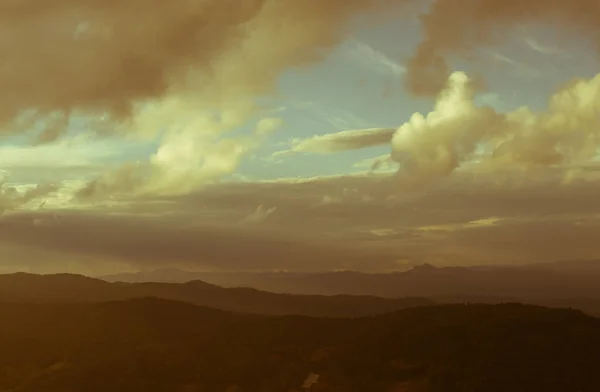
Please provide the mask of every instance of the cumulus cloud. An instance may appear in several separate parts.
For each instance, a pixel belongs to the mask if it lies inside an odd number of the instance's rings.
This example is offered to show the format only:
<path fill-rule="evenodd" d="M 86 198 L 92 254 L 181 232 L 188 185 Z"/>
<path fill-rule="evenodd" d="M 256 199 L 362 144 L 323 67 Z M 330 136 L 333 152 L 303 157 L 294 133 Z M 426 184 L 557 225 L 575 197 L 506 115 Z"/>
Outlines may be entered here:
<path fill-rule="evenodd" d="M 192 115 L 188 123 L 181 120 L 179 127 L 173 129 L 163 137 L 162 142 L 147 162 L 127 163 L 120 167 L 106 172 L 89 182 L 76 196 L 81 199 L 100 198 L 126 194 L 137 196 L 149 194 L 181 194 L 192 191 L 201 186 L 219 181 L 224 176 L 233 174 L 247 154 L 260 146 L 264 139 L 282 125 L 282 119 L 270 117 L 259 119 L 252 135 L 227 137 L 223 135 L 230 127 L 243 124 L 239 118 L 216 119 L 212 116 Z M 187 108 L 178 113 L 184 115 Z"/>
<path fill-rule="evenodd" d="M 169 141 L 161 146 L 157 152 L 151 159 L 153 171 L 143 191 L 149 191 L 155 193 L 184 193 L 192 191 L 200 185 L 216 181 L 225 175 L 234 173 L 243 157 L 251 150 L 257 147 L 258 143 L 256 139 L 250 138 L 217 138 L 213 136 L 198 134 L 194 136 L 184 133 L 177 133 L 170 136 Z"/>
<path fill-rule="evenodd" d="M 319 135 L 304 139 L 294 140 L 292 149 L 276 152 L 275 156 L 285 155 L 291 153 L 313 153 L 324 154 L 358 149 L 388 144 L 394 135 L 395 129 L 391 128 L 367 128 L 369 129 L 349 130 L 329 134 Z"/>
<path fill-rule="evenodd" d="M 575 80 L 550 97 L 545 112 L 535 112 L 525 106 L 509 112 L 499 112 L 490 106 L 476 104 L 477 92 L 475 83 L 464 72 L 453 72 L 446 82 L 446 86 L 438 96 L 433 110 L 425 115 L 416 113 L 397 129 L 381 128 L 345 131 L 296 140 L 291 149 L 275 153 L 279 155 L 295 152 L 329 153 L 387 144 L 391 139 L 392 159 L 400 165 L 398 176 L 413 183 L 427 183 L 447 177 L 459 168 L 475 164 L 478 170 L 494 171 L 503 168 L 516 168 L 529 171 L 539 168 L 570 165 L 582 165 L 593 161 L 598 155 L 600 143 L 600 74 L 590 80 Z"/>
<path fill-rule="evenodd" d="M 446 87 L 438 97 L 434 110 L 425 116 L 415 113 L 409 121 L 399 127 L 392 140 L 392 158 L 401 164 L 400 174 L 413 180 L 426 181 L 445 177 L 466 163 L 476 163 L 478 167 L 491 170 L 514 167 L 526 170 L 566 165 L 580 165 L 588 163 L 596 158 L 600 143 L 600 74 L 589 80 L 577 80 L 556 93 L 549 99 L 547 112 L 534 112 L 525 106 L 508 113 L 498 113 L 491 108 L 474 104 L 475 91 L 469 79 L 464 73 L 456 72 L 450 76 Z"/>

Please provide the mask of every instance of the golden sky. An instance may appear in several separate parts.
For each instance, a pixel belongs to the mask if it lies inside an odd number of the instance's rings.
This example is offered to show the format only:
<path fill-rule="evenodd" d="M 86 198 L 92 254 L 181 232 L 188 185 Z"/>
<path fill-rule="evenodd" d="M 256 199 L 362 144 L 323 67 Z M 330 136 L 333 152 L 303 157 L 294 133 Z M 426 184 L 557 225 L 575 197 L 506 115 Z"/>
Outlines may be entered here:
<path fill-rule="evenodd" d="M 320 270 L 343 269 L 387 271 L 425 262 L 441 265 L 518 264 L 546 261 L 599 258 L 600 212 L 600 73 L 600 2 L 589 0 L 470 0 L 459 3 L 455 0 L 192 0 L 169 2 L 154 0 L 107 1 L 103 0 L 0 0 L 0 272 L 20 270 L 38 272 L 64 271 L 94 274 L 172 266 L 206 270 Z"/>

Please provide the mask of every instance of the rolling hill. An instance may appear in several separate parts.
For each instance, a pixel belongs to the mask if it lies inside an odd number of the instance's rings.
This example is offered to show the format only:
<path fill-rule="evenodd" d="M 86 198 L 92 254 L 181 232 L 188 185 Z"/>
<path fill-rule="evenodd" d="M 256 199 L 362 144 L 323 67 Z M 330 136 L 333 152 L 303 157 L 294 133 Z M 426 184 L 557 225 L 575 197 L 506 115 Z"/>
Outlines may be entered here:
<path fill-rule="evenodd" d="M 0 275 L 0 300 L 16 302 L 77 303 L 112 301 L 146 297 L 155 297 L 180 301 L 234 312 L 278 315 L 291 314 L 325 317 L 341 317 L 362 316 L 388 312 L 413 306 L 434 304 L 434 301 L 422 298 L 380 298 L 372 296 L 359 296 L 341 295 L 329 296 L 276 294 L 249 288 L 224 288 L 199 281 L 193 281 L 181 284 L 171 283 L 111 283 L 78 275 L 63 274 L 51 275 L 18 274 Z"/>
<path fill-rule="evenodd" d="M 0 320 L 11 320 L 0 324 L 0 391 L 27 392 L 125 391 L 166 392 L 298 391 L 309 374 L 317 381 L 309 391 L 420 392 L 501 392 L 570 391 L 591 392 L 600 390 L 600 376 L 596 370 L 600 359 L 600 320 L 573 310 L 561 310 L 515 304 L 493 305 L 448 305 L 417 307 L 381 315 L 359 318 L 315 318 L 300 316 L 272 316 L 240 315 L 164 299 L 143 298 L 102 303 L 55 304 L 45 303 L 0 303 Z"/>

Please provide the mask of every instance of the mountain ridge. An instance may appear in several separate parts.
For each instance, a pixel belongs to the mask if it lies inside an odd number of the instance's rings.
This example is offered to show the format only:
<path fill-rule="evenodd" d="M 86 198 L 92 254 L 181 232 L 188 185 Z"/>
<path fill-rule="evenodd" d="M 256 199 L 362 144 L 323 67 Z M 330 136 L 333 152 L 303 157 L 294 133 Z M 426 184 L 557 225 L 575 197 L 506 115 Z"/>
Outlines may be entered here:
<path fill-rule="evenodd" d="M 0 300 L 16 302 L 55 302 L 78 303 L 116 301 L 144 297 L 154 297 L 187 302 L 198 305 L 235 312 L 266 314 L 294 314 L 327 317 L 338 317 L 361 316 L 387 312 L 412 306 L 434 304 L 434 301 L 423 298 L 381 298 L 373 296 L 361 296 L 341 295 L 329 296 L 277 294 L 250 288 L 225 288 L 197 280 L 185 283 L 113 283 L 78 275 L 67 274 L 41 275 L 20 273 L 8 275 L 0 275 Z"/>
<path fill-rule="evenodd" d="M 188 302 L 234 312 L 266 314 L 293 314 L 329 317 L 362 316 L 383 313 L 412 306 L 448 303 L 496 303 L 517 302 L 543 306 L 579 309 L 589 314 L 600 316 L 600 288 L 595 275 L 586 272 L 581 280 L 577 274 L 570 281 L 561 274 L 545 270 L 539 272 L 526 270 L 483 271 L 460 268 L 437 268 L 426 267 L 411 271 L 382 275 L 335 272 L 333 276 L 342 280 L 331 279 L 331 275 L 295 277 L 292 293 L 265 290 L 254 287 L 224 287 L 198 280 L 181 283 L 147 282 L 138 283 L 118 282 L 108 282 L 100 279 L 71 274 L 38 275 L 23 273 L 0 275 L 0 299 L 25 302 L 96 302 L 146 297 L 156 297 Z"/>
<path fill-rule="evenodd" d="M 520 266 L 456 267 L 436 267 L 430 264 L 423 264 L 407 271 L 388 273 L 368 273 L 352 271 L 309 273 L 283 272 L 248 272 L 244 273 L 226 272 L 187 272 L 183 270 L 170 269 L 171 275 L 163 275 L 164 270 L 99 277 L 108 281 L 127 281 L 131 282 L 150 281 L 168 281 L 176 275 L 174 282 L 181 282 L 198 279 L 224 287 L 253 287 L 260 290 L 279 293 L 321 295 L 347 294 L 352 295 L 372 295 L 381 297 L 423 296 L 428 297 L 444 295 L 478 295 L 521 298 L 550 299 L 557 293 L 564 297 L 600 297 L 600 288 L 596 283 L 600 280 L 600 262 L 590 262 L 577 264 L 581 267 L 568 269 L 568 263 L 549 263 Z M 596 263 L 599 267 L 594 269 Z"/>

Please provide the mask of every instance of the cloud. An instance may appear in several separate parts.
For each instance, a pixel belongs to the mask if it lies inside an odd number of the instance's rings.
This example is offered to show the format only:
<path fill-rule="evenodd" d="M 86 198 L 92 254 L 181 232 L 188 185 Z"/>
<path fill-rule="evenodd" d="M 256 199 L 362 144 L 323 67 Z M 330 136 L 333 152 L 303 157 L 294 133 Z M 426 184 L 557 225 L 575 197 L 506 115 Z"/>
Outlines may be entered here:
<path fill-rule="evenodd" d="M 532 37 L 523 37 L 523 40 L 528 47 L 533 50 L 539 53 L 547 55 L 556 54 L 562 53 L 557 47 L 555 47 L 543 44 L 534 38 Z"/>
<path fill-rule="evenodd" d="M 475 93 L 467 76 L 462 73 L 453 73 L 449 79 L 447 89 L 440 95 L 432 112 L 424 116 L 416 112 L 409 121 L 399 127 L 392 139 L 392 158 L 400 163 L 402 172 L 417 181 L 424 181 L 447 176 L 464 162 L 471 158 L 477 147 L 477 143 L 484 139 L 487 134 L 496 134 L 500 132 L 498 128 L 501 123 L 498 119 L 500 115 L 496 113 L 490 108 L 485 107 L 481 108 L 475 106 L 473 102 Z"/>
<path fill-rule="evenodd" d="M 520 76 L 528 78 L 539 78 L 543 76 L 543 71 L 539 69 L 519 61 L 518 61 L 497 51 L 487 50 L 483 53 L 490 57 L 494 60 L 503 64 L 507 64 L 515 69 Z"/>
<path fill-rule="evenodd" d="M 397 170 L 397 167 L 394 167 L 392 159 L 390 154 L 385 154 L 372 158 L 364 159 L 357 162 L 352 166 L 356 168 L 368 169 L 372 171 L 375 171 L 379 169 L 384 168 L 391 170 Z"/>
<path fill-rule="evenodd" d="M 571 221 L 563 221 L 551 219 L 543 219 L 536 221 L 517 221 L 509 222 L 482 229 L 460 230 L 451 232 L 441 237 L 437 243 L 438 248 L 429 256 L 435 259 L 451 261 L 455 264 L 460 264 L 460 258 L 478 259 L 481 264 L 520 264 L 536 262 L 575 260 L 590 260 L 597 259 L 600 255 L 593 245 L 593 237 L 600 233 L 599 221 L 595 220 L 593 225 L 587 226 L 578 225 Z M 437 258 L 432 254 L 437 253 Z"/>
<path fill-rule="evenodd" d="M 34 135 L 33 146 L 0 146 L 3 176 L 25 171 L 80 169 L 88 175 L 122 154 L 100 140 L 77 143 L 67 140 L 76 120 L 81 133 L 139 138 L 159 145 L 149 160 L 111 167 L 89 182 L 72 181 L 54 185 L 23 186 L 2 181 L 0 188 L 0 255 L 24 261 L 24 267 L 40 268 L 43 259 L 60 270 L 66 259 L 90 259 L 89 270 L 106 270 L 108 265 L 135 268 L 181 265 L 210 269 L 393 269 L 398 259 L 463 264 L 510 260 L 524 262 L 566 257 L 597 258 L 599 175 L 597 160 L 600 137 L 600 77 L 574 81 L 549 98 L 547 111 L 535 112 L 525 107 L 503 113 L 476 103 L 476 85 L 466 74 L 452 71 L 446 60 L 497 44 L 496 33 L 531 20 L 553 22 L 597 39 L 598 10 L 587 0 L 513 2 L 485 0 L 457 6 L 455 1 L 437 0 L 423 20 L 424 37 L 403 74 L 411 93 L 437 97 L 434 109 L 425 115 L 417 113 L 396 129 L 382 128 L 344 131 L 297 141 L 289 151 L 321 154 L 389 144 L 398 173 L 239 183 L 223 182 L 281 124 L 274 111 L 263 110 L 256 100 L 276 91 L 278 77 L 288 69 L 310 65 L 320 60 L 347 37 L 346 23 L 363 12 L 382 10 L 410 0 L 251 0 L 240 5 L 229 0 L 165 3 L 149 0 L 122 2 L 59 0 L 48 4 L 38 1 L 0 2 L 0 40 L 0 47 L 6 58 L 0 71 L 0 127 L 5 134 Z M 339 131 L 373 126 L 352 114 L 311 103 L 303 109 Z M 401 68 L 370 47 L 354 42 L 365 60 L 379 72 L 402 73 Z M 249 133 L 232 132 L 251 124 Z M 511 58 L 496 58 L 511 64 Z"/>
<path fill-rule="evenodd" d="M 468 229 L 473 228 L 477 228 L 488 227 L 493 226 L 500 222 L 507 219 L 495 217 L 491 217 L 487 218 L 479 219 L 476 220 L 465 222 L 451 224 L 427 226 L 419 227 L 418 230 L 425 231 L 448 231 L 452 232 L 455 231 Z"/>
<path fill-rule="evenodd" d="M 148 173 L 151 173 L 151 168 L 147 165 L 143 165 L 131 163 L 127 163 L 112 170 L 107 170 L 103 173 L 92 180 L 86 182 L 74 191 L 72 196 L 75 202 L 88 201 L 96 201 L 104 199 L 110 199 L 120 195 L 127 194 L 134 195 L 139 194 L 142 187 L 147 183 Z"/>
<path fill-rule="evenodd" d="M 167 8 L 150 0 L 136 0 L 127 4 L 107 4 L 91 0 L 82 5 L 71 0 L 62 0 L 51 9 L 27 2 L 20 6 L 6 5 L 2 18 L 19 17 L 19 25 L 6 23 L 4 35 L 16 38 L 0 43 L 10 60 L 0 71 L 0 83 L 5 87 L 0 95 L 0 120 L 6 133 L 30 128 L 17 122 L 45 122 L 45 129 L 39 135 L 39 141 L 53 142 L 62 136 L 57 130 L 76 115 L 112 124 L 113 132 L 131 131 L 139 135 L 160 137 L 160 148 L 148 166 L 153 169 L 146 191 L 187 192 L 232 173 L 246 153 L 262 141 L 255 139 L 226 139 L 221 136 L 254 119 L 257 112 L 256 98 L 275 91 L 277 78 L 284 70 L 315 63 L 344 39 L 346 23 L 354 16 L 364 12 L 384 10 L 410 1 L 398 0 L 332 2 L 254 0 L 243 7 L 228 8 L 228 1 L 187 2 Z M 461 54 L 493 43 L 493 26 L 506 28 L 534 17 L 544 21 L 558 9 L 559 23 L 577 23 L 578 28 L 595 34 L 594 10 L 578 11 L 587 4 L 584 0 L 569 2 L 533 2 L 510 8 L 495 0 L 481 1 L 481 7 L 457 7 L 447 0 L 437 0 L 422 19 L 425 36 L 407 67 L 407 85 L 413 93 L 432 95 L 442 90 L 450 74 L 444 55 L 455 53 Z M 372 63 L 397 74 L 402 70 L 381 53 L 356 40 L 353 47 Z M 44 48 L 35 38 L 44 31 Z M 347 148 L 335 143 L 323 148 Z M 22 114 L 33 109 L 33 115 L 24 119 Z M 476 34 L 464 34 L 466 25 Z M 139 17 L 139 8 L 144 8 L 144 19 Z M 60 28 L 49 20 L 61 20 Z M 55 49 L 47 53 L 48 45 Z M 291 20 L 280 24 L 282 18 Z"/>
<path fill-rule="evenodd" d="M 252 151 L 261 145 L 265 138 L 284 124 L 281 119 L 272 117 L 261 118 L 257 121 L 253 135 L 224 137 L 227 128 L 244 123 L 234 116 L 227 118 L 228 124 L 211 116 L 195 114 L 186 120 L 180 120 L 180 126 L 172 130 L 164 136 L 155 153 L 150 157 L 149 162 L 127 163 L 115 169 L 106 172 L 91 181 L 77 194 L 78 198 L 96 199 L 126 193 L 135 195 L 154 194 L 180 194 L 192 191 L 207 184 L 220 181 L 224 176 L 234 174 L 243 159 Z M 188 107 L 178 111 L 172 108 L 167 112 L 185 114 Z"/>
<path fill-rule="evenodd" d="M 283 120 L 280 118 L 268 117 L 270 118 L 264 118 L 259 121 L 254 132 L 259 135 L 267 135 L 273 132 L 279 128 L 283 125 Z"/>
<path fill-rule="evenodd" d="M 370 45 L 355 38 L 350 38 L 345 44 L 345 48 L 347 55 L 353 62 L 362 66 L 374 72 L 386 75 L 390 75 L 398 77 L 405 73 L 406 69 L 396 61 L 392 59 L 382 52 L 374 48 Z"/>
<path fill-rule="evenodd" d="M 597 166 L 600 77 L 576 81 L 551 96 L 547 112 L 533 112 L 525 107 L 501 114 L 491 108 L 474 104 L 476 94 L 470 79 L 464 73 L 453 73 L 431 112 L 426 115 L 414 114 L 410 120 L 396 129 L 363 130 L 342 132 L 308 140 L 301 149 L 305 151 L 341 151 L 374 144 L 373 140 L 391 144 L 392 158 L 400 167 L 395 175 L 350 176 L 225 184 L 216 181 L 206 182 L 234 169 L 236 160 L 246 151 L 248 143 L 238 148 L 232 140 L 225 142 L 226 151 L 216 151 L 216 158 L 206 164 L 205 189 L 188 188 L 186 192 L 148 192 L 137 195 L 142 199 L 128 199 L 133 205 L 160 193 L 178 202 L 169 206 L 187 216 L 199 203 L 226 221 L 238 223 L 248 217 L 248 211 L 254 210 L 263 230 L 271 230 L 298 238 L 306 236 L 312 241 L 346 241 L 350 237 L 387 225 L 413 239 L 415 227 L 454 225 L 463 228 L 490 217 L 521 219 L 540 210 L 556 215 L 561 208 L 567 213 L 561 201 L 567 191 L 574 204 L 570 208 L 573 213 L 591 208 L 589 195 L 594 194 L 600 171 L 593 169 Z M 147 166 L 124 167 L 81 190 L 80 201 L 91 195 L 112 195 L 115 202 L 132 196 L 138 188 L 139 175 Z M 174 150 L 166 159 L 181 159 L 183 170 L 188 161 L 198 159 L 191 154 L 196 148 L 187 149 L 188 139 L 181 139 L 181 150 Z M 204 145 L 209 147 L 202 159 L 209 158 L 220 137 L 217 131 Z M 548 207 L 539 198 L 532 202 L 533 194 L 546 199 L 553 195 Z M 260 205 L 278 209 L 276 214 L 267 214 L 267 209 L 255 209 Z M 190 176 L 186 173 L 173 188 L 179 189 Z M 516 197 L 515 190 L 526 192 L 526 199 Z M 461 205 L 460 219 L 451 203 Z M 232 161 L 219 161 L 228 151 Z M 453 198 L 458 189 L 463 195 L 458 202 Z M 583 192 L 580 201 L 574 191 Z M 179 167 L 171 162 L 166 168 Z M 207 216 L 202 214 L 201 221 L 206 222 Z"/>
<path fill-rule="evenodd" d="M 480 48 L 494 46 L 500 42 L 503 32 L 527 22 L 537 22 L 546 23 L 580 33 L 582 37 L 591 39 L 596 48 L 600 49 L 600 11 L 594 2 L 587 0 L 564 1 L 560 0 L 536 0 L 516 3 L 502 0 L 483 0 L 466 3 L 459 6 L 452 0 L 435 0 L 427 14 L 421 16 L 424 38 L 407 64 L 407 71 L 405 77 L 405 86 L 414 94 L 424 96 L 434 96 L 442 90 L 451 72 L 446 57 L 452 55 L 466 55 Z"/>
<path fill-rule="evenodd" d="M 225 175 L 234 173 L 244 156 L 250 151 L 258 146 L 258 140 L 253 138 L 222 138 L 190 136 L 184 133 L 173 135 L 167 144 L 161 146 L 151 160 L 153 173 L 145 186 L 145 192 L 158 193 L 184 193 L 192 191 L 200 185 L 220 180 Z"/>
<path fill-rule="evenodd" d="M 22 186 L 10 185 L 0 178 L 0 218 L 6 213 L 26 206 L 31 203 L 36 203 L 40 205 L 46 197 L 51 195 L 59 190 L 61 188 L 54 184 L 42 184 L 34 186 Z"/>
<path fill-rule="evenodd" d="M 36 145 L 11 144 L 0 145 L 0 165 L 8 171 L 15 169 L 28 168 L 41 168 L 64 169 L 76 167 L 92 167 L 107 163 L 113 159 L 121 157 L 138 146 L 129 142 L 113 140 L 95 140 L 84 137 L 77 137 L 46 144 Z"/>
<path fill-rule="evenodd" d="M 264 205 L 259 205 L 254 212 L 250 214 L 241 220 L 241 223 L 247 224 L 260 223 L 266 220 L 268 216 L 276 211 L 277 207 L 265 208 Z"/>
<path fill-rule="evenodd" d="M 199 223 L 193 224 L 179 216 L 179 221 L 168 217 L 112 216 L 99 216 L 91 214 L 63 214 L 60 223 L 52 226 L 34 225 L 31 215 L 11 216 L 0 221 L 1 244 L 42 249 L 52 252 L 61 252 L 67 257 L 76 255 L 102 257 L 113 263 L 119 262 L 124 266 L 152 268 L 167 265 L 176 265 L 201 269 L 238 270 L 290 269 L 302 271 L 321 270 L 325 266 L 356 268 L 368 261 L 368 254 L 358 249 L 351 251 L 338 245 L 300 236 L 291 237 L 292 232 L 278 234 L 270 229 L 257 230 L 256 226 Z"/>
<path fill-rule="evenodd" d="M 116 118 L 123 118 L 134 113 L 136 103 L 161 98 L 177 91 L 188 91 L 204 85 L 202 97 L 214 102 L 248 93 L 262 93 L 272 88 L 279 71 L 312 62 L 320 57 L 319 52 L 332 46 L 343 37 L 343 25 L 350 17 L 397 1 L 334 1 L 323 6 L 323 2 L 286 0 L 282 1 L 254 0 L 232 8 L 232 1 L 187 2 L 167 5 L 151 0 L 135 0 L 126 4 L 90 0 L 83 4 L 74 0 L 61 0 L 48 7 L 28 0 L 17 5 L 12 2 L 2 2 L 3 35 L 12 39 L 1 43 L 8 60 L 0 73 L 0 84 L 4 85 L 1 102 L 3 122 L 13 119 L 23 110 L 34 108 L 46 113 L 76 109 L 93 112 L 107 113 Z M 289 19 L 290 23 L 280 24 L 281 17 Z M 45 37 L 43 44 L 38 39 L 40 33 Z M 9 22 L 19 20 L 18 25 Z"/>
<path fill-rule="evenodd" d="M 401 165 L 400 174 L 413 181 L 425 182 L 446 177 L 460 167 L 470 162 L 481 170 L 493 171 L 502 168 L 518 168 L 525 171 L 565 165 L 580 165 L 592 162 L 598 154 L 600 146 L 600 74 L 589 80 L 576 80 L 550 97 L 547 112 L 534 112 L 524 107 L 505 113 L 499 113 L 489 107 L 474 105 L 475 91 L 470 80 L 464 73 L 456 72 L 451 75 L 446 87 L 438 97 L 433 111 L 424 116 L 419 113 L 414 114 L 409 121 L 399 127 L 392 140 L 392 158 Z"/>
<path fill-rule="evenodd" d="M 279 155 L 295 152 L 329 153 L 387 144 L 391 136 L 392 159 L 400 165 L 398 176 L 413 184 L 425 184 L 447 177 L 457 169 L 468 164 L 476 164 L 481 171 L 492 171 L 504 167 L 516 167 L 524 170 L 573 164 L 578 165 L 588 163 L 595 159 L 600 147 L 600 119 L 597 115 L 600 110 L 600 74 L 590 80 L 577 80 L 566 86 L 549 98 L 546 112 L 534 112 L 525 106 L 502 113 L 489 106 L 476 104 L 477 94 L 473 81 L 463 72 L 455 72 L 450 75 L 445 88 L 438 96 L 433 111 L 425 115 L 416 113 L 396 130 L 385 128 L 346 131 L 297 140 L 291 149 L 275 153 Z"/>
<path fill-rule="evenodd" d="M 285 155 L 291 153 L 312 153 L 325 154 L 337 152 L 353 150 L 370 147 L 388 144 L 396 130 L 392 128 L 367 128 L 369 129 L 349 130 L 329 134 L 319 135 L 304 139 L 294 140 L 292 149 L 276 152 L 275 156 Z"/>
<path fill-rule="evenodd" d="M 412 263 L 433 262 L 444 264 L 527 263 L 573 257 L 586 258 L 599 257 L 595 239 L 600 233 L 600 218 L 597 213 L 597 201 L 600 196 L 600 182 L 581 179 L 567 184 L 561 184 L 561 170 L 556 169 L 552 176 L 529 177 L 519 172 L 505 173 L 510 182 L 498 173 L 482 176 L 463 171 L 454 172 L 453 179 L 427 191 L 409 193 L 399 185 L 395 176 L 344 176 L 283 181 L 219 184 L 212 185 L 192 194 L 117 201 L 113 205 L 92 204 L 83 209 L 62 209 L 58 220 L 52 210 L 12 212 L 0 219 L 0 254 L 9 246 L 12 255 L 33 268 L 39 268 L 44 256 L 51 259 L 43 270 L 51 270 L 50 264 L 59 270 L 65 265 L 53 255 L 62 254 L 64 260 L 91 259 L 85 272 L 104 271 L 110 268 L 124 270 L 177 266 L 196 269 L 241 270 L 286 269 L 300 271 L 346 269 L 380 271 L 398 268 L 398 259 Z M 38 252 L 32 260 L 18 255 L 33 252 Z M 545 246 L 549 239 L 558 239 L 555 246 Z M 591 171 L 592 178 L 599 173 Z"/>
<path fill-rule="evenodd" d="M 0 72 L 0 128 L 3 133 L 23 133 L 42 123 L 36 142 L 53 142 L 65 136 L 69 124 L 79 117 L 88 119 L 87 133 L 129 135 L 159 140 L 159 150 L 148 165 L 154 170 L 146 188 L 147 192 L 186 192 L 231 173 L 245 154 L 262 141 L 256 138 L 223 138 L 224 134 L 255 120 L 260 111 L 256 99 L 275 92 L 279 75 L 289 69 L 314 64 L 345 39 L 347 23 L 356 15 L 384 10 L 408 0 L 362 0 L 342 1 L 252 0 L 241 5 L 229 0 L 189 1 L 168 5 L 152 0 L 135 0 L 125 3 L 120 2 L 60 0 L 47 7 L 28 0 L 17 5 L 0 1 L 2 28 L 1 35 L 12 39 L 0 41 L 0 48 L 7 59 Z M 263 121 L 257 128 L 258 135 L 273 125 Z M 44 36 L 43 44 L 38 38 Z"/>
<path fill-rule="evenodd" d="M 349 111 L 327 105 L 321 102 L 309 101 L 304 102 L 292 102 L 291 106 L 300 111 L 306 113 L 306 117 L 318 126 L 324 123 L 339 131 L 358 128 L 366 128 L 370 126 L 369 122 L 357 116 Z"/>

